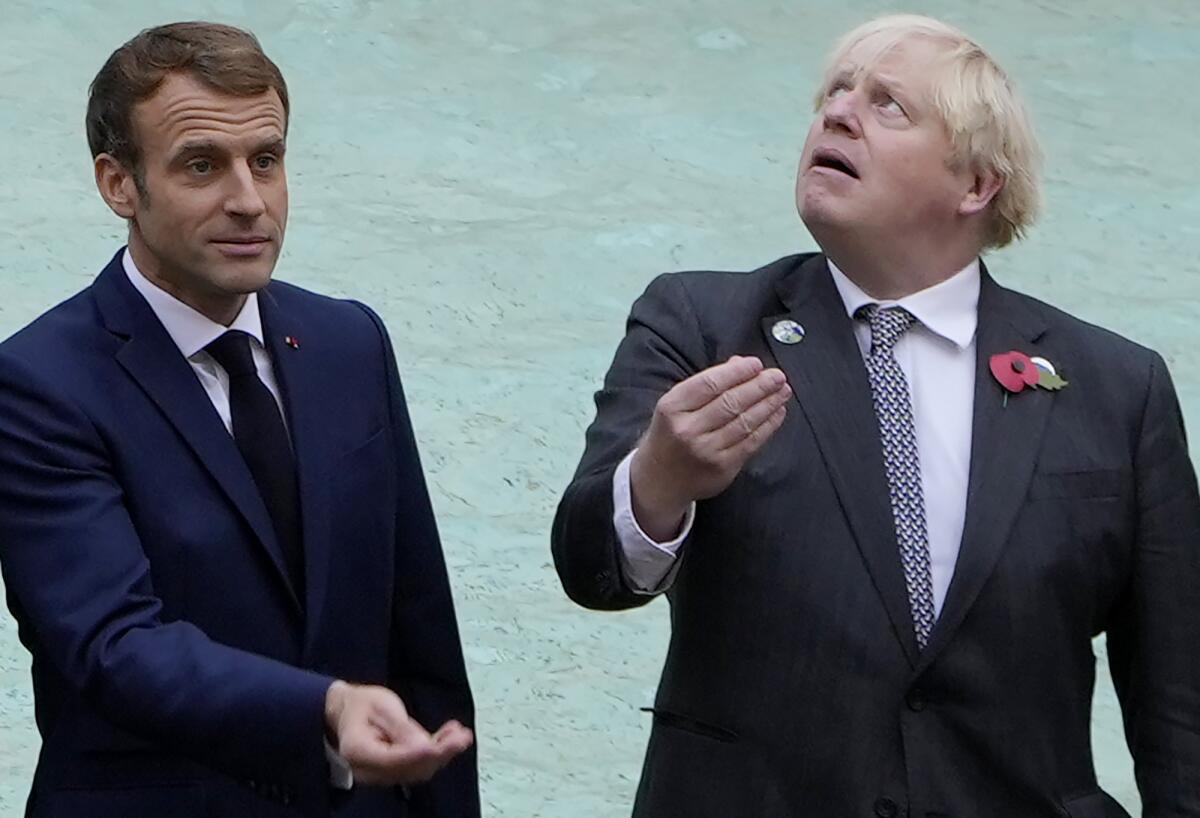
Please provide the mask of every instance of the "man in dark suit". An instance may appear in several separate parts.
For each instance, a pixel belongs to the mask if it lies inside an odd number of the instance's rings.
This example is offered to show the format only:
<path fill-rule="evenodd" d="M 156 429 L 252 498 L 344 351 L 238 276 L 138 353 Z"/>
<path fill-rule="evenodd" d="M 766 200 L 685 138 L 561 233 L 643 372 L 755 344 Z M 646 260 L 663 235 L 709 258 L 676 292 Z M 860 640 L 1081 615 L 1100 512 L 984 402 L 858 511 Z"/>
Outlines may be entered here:
<path fill-rule="evenodd" d="M 665 592 L 671 604 L 672 633 L 634 813 L 642 817 L 1107 818 L 1128 815 L 1095 781 L 1089 731 L 1095 670 L 1091 639 L 1106 631 L 1111 671 L 1120 697 L 1146 816 L 1200 816 L 1200 529 L 1200 502 L 1172 383 L 1159 355 L 995 283 L 978 257 L 1024 233 L 1037 207 L 1036 147 L 1024 111 L 1002 70 L 967 36 L 932 19 L 903 16 L 878 19 L 847 35 L 833 55 L 800 164 L 797 193 L 799 213 L 824 252 L 784 258 L 748 274 L 693 272 L 659 277 L 634 305 L 626 334 L 600 392 L 583 459 L 559 506 L 552 537 L 556 566 L 568 595 L 589 608 L 626 610 Z"/>
<path fill-rule="evenodd" d="M 10 606 L 32 658 L 36 716 L 43 741 L 26 813 L 35 818 L 178 818 L 185 816 L 479 816 L 471 703 L 443 556 L 390 343 L 380 319 L 366 307 L 270 281 L 287 223 L 284 157 L 289 102 L 283 79 L 251 34 L 224 26 L 190 22 L 146 30 L 114 53 L 91 85 L 87 122 L 98 187 L 109 208 L 129 223 L 129 240 L 91 285 L 0 345 L 0 558 Z"/>

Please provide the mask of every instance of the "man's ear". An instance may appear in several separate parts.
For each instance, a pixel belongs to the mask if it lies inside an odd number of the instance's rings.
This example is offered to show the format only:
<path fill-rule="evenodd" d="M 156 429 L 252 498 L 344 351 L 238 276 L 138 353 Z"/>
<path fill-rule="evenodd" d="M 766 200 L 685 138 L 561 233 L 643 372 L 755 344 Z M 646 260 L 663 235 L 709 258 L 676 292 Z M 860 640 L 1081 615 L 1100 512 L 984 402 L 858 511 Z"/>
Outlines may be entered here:
<path fill-rule="evenodd" d="M 960 215 L 969 216 L 983 211 L 1003 188 L 1005 180 L 1000 174 L 992 170 L 977 172 L 973 178 L 973 184 L 961 201 L 959 208 Z"/>
<path fill-rule="evenodd" d="M 135 207 L 139 198 L 139 192 L 133 172 L 108 153 L 101 153 L 94 160 L 95 181 L 100 194 L 112 211 L 123 219 L 132 219 L 136 212 Z"/>

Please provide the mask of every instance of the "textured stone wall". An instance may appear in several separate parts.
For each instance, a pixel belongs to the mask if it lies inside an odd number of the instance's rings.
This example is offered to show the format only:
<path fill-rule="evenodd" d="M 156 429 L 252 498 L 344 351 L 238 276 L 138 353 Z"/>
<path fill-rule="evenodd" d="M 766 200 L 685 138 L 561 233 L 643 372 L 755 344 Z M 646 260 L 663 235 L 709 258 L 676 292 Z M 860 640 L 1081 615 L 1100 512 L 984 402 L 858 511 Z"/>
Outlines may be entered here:
<path fill-rule="evenodd" d="M 278 276 L 321 291 L 363 299 L 390 323 L 446 544 L 479 711 L 486 814 L 499 818 L 597 818 L 627 814 L 648 727 L 638 707 L 651 701 L 667 634 L 665 603 L 630 614 L 588 614 L 564 600 L 549 562 L 548 531 L 556 499 L 578 459 L 595 389 L 609 361 L 629 305 L 655 273 L 690 267 L 746 269 L 813 245 L 793 212 L 790 187 L 820 61 L 835 34 L 895 4 L 876 0 L 614 0 L 436 0 L 176 0 L 107 2 L 0 0 L 0 336 L 87 283 L 121 241 L 122 227 L 94 193 L 82 125 L 86 85 L 110 50 L 144 25 L 201 16 L 256 30 L 289 79 L 294 104 L 289 156 L 293 219 Z M 1159 349 L 1170 363 L 1193 429 L 1199 419 L 1200 177 L 1195 164 L 1200 98 L 1190 86 L 1200 71 L 1200 2 L 1185 0 L 929 0 L 909 6 L 962 25 L 992 47 L 1028 93 L 1048 154 L 1048 214 L 1026 244 L 989 260 L 998 278 Z M 26 655 L 6 614 L 0 614 L 0 818 L 19 816 L 36 752 Z M 1111 688 L 1102 672 L 1094 733 L 1101 781 L 1131 807 L 1137 800 Z"/>

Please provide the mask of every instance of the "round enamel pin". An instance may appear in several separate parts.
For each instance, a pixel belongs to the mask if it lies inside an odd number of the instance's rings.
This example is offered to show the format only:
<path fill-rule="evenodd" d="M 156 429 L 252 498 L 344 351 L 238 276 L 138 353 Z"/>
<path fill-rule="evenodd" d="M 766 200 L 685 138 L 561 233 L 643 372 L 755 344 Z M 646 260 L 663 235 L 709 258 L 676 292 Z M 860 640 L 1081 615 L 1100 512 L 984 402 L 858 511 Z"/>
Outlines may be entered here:
<path fill-rule="evenodd" d="M 775 339 L 781 343 L 790 345 L 799 343 L 805 338 L 805 331 L 802 325 L 792 320 L 782 320 L 775 323 L 772 328 L 772 334 Z"/>

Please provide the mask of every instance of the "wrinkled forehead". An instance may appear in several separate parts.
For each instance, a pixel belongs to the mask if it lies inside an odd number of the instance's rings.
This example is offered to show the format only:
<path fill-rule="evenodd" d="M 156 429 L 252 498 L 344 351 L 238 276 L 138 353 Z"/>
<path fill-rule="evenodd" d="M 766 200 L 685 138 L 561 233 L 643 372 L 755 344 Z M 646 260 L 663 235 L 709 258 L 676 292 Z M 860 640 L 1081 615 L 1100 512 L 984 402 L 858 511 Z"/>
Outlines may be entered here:
<path fill-rule="evenodd" d="M 951 59 L 951 55 L 956 43 L 948 38 L 924 32 L 897 30 L 885 30 L 868 33 L 858 38 L 845 40 L 837 45 L 827 64 L 818 97 L 822 98 L 833 83 L 847 79 L 856 83 L 864 77 L 886 73 L 892 75 L 905 75 L 909 85 L 933 89 Z"/>

